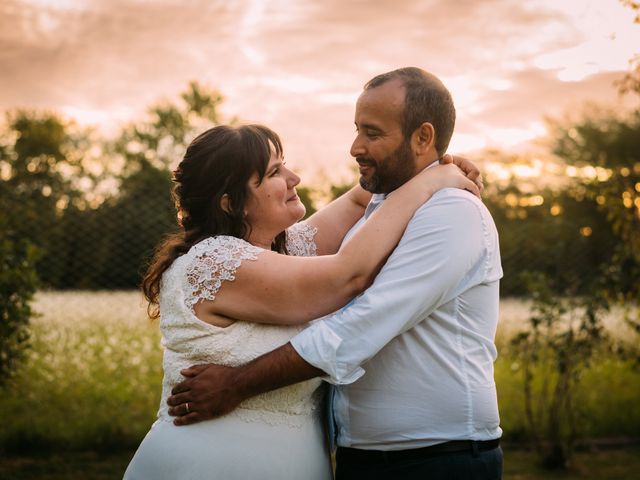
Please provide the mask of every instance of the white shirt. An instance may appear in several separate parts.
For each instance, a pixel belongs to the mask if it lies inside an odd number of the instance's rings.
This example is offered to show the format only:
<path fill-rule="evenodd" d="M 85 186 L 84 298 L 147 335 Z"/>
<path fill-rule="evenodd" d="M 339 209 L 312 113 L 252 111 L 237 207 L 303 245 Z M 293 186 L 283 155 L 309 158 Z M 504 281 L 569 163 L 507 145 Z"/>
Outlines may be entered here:
<path fill-rule="evenodd" d="M 338 385 L 333 392 L 333 409 L 338 445 L 366 449 L 392 450 L 416 448 L 459 439 L 486 440 L 501 437 L 493 368 L 497 353 L 494 342 L 498 317 L 499 281 L 502 275 L 497 231 L 488 210 L 478 198 L 460 189 L 445 189 L 439 191 L 416 212 L 398 245 L 370 287 L 341 310 L 318 321 L 292 339 L 292 346 L 306 361 L 327 373 L 329 382 Z M 348 233 L 355 231 L 384 199 L 384 195 L 374 195 L 365 215 Z"/>

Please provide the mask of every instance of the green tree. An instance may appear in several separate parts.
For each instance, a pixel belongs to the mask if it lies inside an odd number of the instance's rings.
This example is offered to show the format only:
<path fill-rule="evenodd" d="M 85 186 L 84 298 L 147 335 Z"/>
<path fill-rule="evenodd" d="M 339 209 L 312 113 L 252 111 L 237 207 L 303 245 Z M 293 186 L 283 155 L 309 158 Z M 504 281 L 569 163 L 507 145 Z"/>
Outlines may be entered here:
<path fill-rule="evenodd" d="M 612 114 L 593 115 L 586 117 L 581 121 L 569 126 L 556 125 L 554 152 L 572 166 L 596 168 L 598 175 L 582 180 L 580 187 L 584 193 L 584 197 L 596 203 L 598 210 L 605 215 L 609 223 L 611 231 L 617 238 L 610 264 L 604 271 L 609 278 L 610 294 L 616 298 L 621 294 L 628 300 L 638 300 L 640 293 L 640 154 L 640 111 L 635 111 L 626 117 Z"/>
<path fill-rule="evenodd" d="M 37 247 L 43 255 L 37 265 L 39 274 L 45 285 L 57 285 L 65 273 L 66 258 L 69 252 L 64 243 L 63 217 L 68 210 L 81 207 L 82 195 L 76 185 L 84 176 L 82 148 L 86 133 L 74 128 L 72 124 L 51 113 L 41 113 L 25 111 L 16 111 L 7 113 L 5 127 L 0 135 L 0 168 L 3 184 L 3 202 L 5 207 L 7 227 L 16 232 L 17 238 L 26 239 Z"/>
<path fill-rule="evenodd" d="M 121 169 L 114 174 L 116 189 L 86 220 L 85 226 L 92 229 L 83 233 L 88 238 L 92 238 L 91 247 L 84 252 L 85 260 L 92 268 L 83 270 L 82 283 L 95 288 L 134 288 L 139 285 L 140 275 L 155 246 L 162 237 L 176 228 L 176 213 L 171 194 L 171 171 L 180 161 L 189 142 L 200 132 L 217 124 L 219 120 L 217 109 L 223 99 L 218 93 L 192 82 L 177 102 L 164 102 L 149 107 L 146 120 L 125 126 L 117 140 L 104 149 Z"/>
<path fill-rule="evenodd" d="M 181 93 L 177 102 L 163 101 L 149 107 L 147 111 L 147 118 L 143 121 L 130 124 L 124 127 L 119 137 L 110 148 L 111 154 L 118 158 L 123 166 L 119 174 L 122 180 L 139 169 L 151 167 L 161 170 L 169 170 L 177 165 L 188 143 L 199 133 L 207 128 L 217 125 L 220 121 L 218 109 L 223 100 L 221 94 L 192 81 L 186 90 Z"/>
<path fill-rule="evenodd" d="M 3 215 L 0 219 L 0 229 L 2 233 L 0 237 L 0 387 L 3 387 L 15 371 L 19 363 L 24 357 L 25 350 L 28 346 L 29 333 L 28 326 L 32 313 L 30 304 L 38 283 L 35 268 L 35 263 L 37 256 L 37 250 L 28 240 L 16 238 L 15 232 L 10 229 L 6 221 L 7 217 Z M 1 193 L 6 193 L 4 184 L 0 189 Z"/>
<path fill-rule="evenodd" d="M 612 261 L 612 252 L 620 241 L 612 232 L 605 214 L 599 210 L 595 200 L 585 197 L 583 189 L 576 185 L 559 187 L 541 186 L 535 189 L 535 193 L 526 193 L 516 179 L 511 179 L 506 186 L 488 185 L 483 200 L 491 212 L 500 234 L 501 257 L 504 273 L 501 283 L 502 296 L 519 296 L 528 295 L 527 287 L 519 278 L 520 272 L 526 271 L 543 273 L 549 277 L 556 279 L 559 288 L 581 294 L 588 292 L 595 273 L 604 264 Z"/>

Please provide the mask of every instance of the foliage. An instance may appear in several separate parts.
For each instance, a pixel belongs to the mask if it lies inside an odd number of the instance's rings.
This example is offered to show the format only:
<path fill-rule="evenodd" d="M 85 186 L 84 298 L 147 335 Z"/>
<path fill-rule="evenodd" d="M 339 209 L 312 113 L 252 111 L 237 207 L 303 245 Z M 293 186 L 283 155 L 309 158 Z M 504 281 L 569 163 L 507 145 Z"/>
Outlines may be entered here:
<path fill-rule="evenodd" d="M 609 299 L 615 299 L 626 304 L 630 312 L 635 311 L 640 302 L 640 111 L 635 111 L 626 118 L 612 114 L 591 115 L 569 127 L 556 126 L 556 141 L 554 151 L 572 165 L 596 167 L 600 174 L 591 179 L 581 182 L 585 197 L 596 203 L 598 211 L 606 217 L 616 241 L 610 247 L 610 261 L 602 263 L 597 275 L 601 278 L 605 293 Z M 629 314 L 628 323 L 640 333 L 640 321 Z M 640 355 L 635 350 L 636 361 L 640 364 Z"/>
<path fill-rule="evenodd" d="M 30 303 L 37 286 L 37 278 L 34 265 L 36 257 L 36 248 L 27 241 L 11 239 L 7 231 L 0 239 L 0 387 L 4 386 L 7 381 L 14 373 L 20 361 L 24 359 L 29 337 L 28 325 L 32 313 Z"/>
<path fill-rule="evenodd" d="M 222 99 L 218 93 L 192 83 L 176 102 L 165 101 L 150 107 L 145 118 L 124 127 L 115 142 L 106 142 L 51 114 L 16 111 L 9 115 L 7 125 L 0 135 L 0 172 L 5 180 L 7 208 L 14 210 L 14 228 L 44 252 L 37 266 L 43 285 L 54 288 L 131 288 L 136 286 L 147 257 L 160 238 L 175 228 L 175 211 L 169 192 L 171 188 L 170 171 L 180 159 L 187 143 L 196 133 L 219 121 L 217 110 Z M 581 294 L 587 293 L 596 270 L 606 275 L 613 290 L 623 292 L 628 300 L 638 296 L 639 234 L 637 210 L 640 167 L 637 157 L 640 120 L 636 114 L 628 118 L 591 115 L 576 123 L 554 126 L 554 151 L 568 164 L 578 169 L 591 168 L 598 174 L 589 178 L 576 176 L 571 183 L 539 188 L 533 194 L 520 179 L 488 185 L 484 200 L 495 218 L 501 237 L 501 250 L 505 275 L 502 282 L 502 295 L 528 295 L 517 275 L 523 270 L 540 271 Z M 298 188 L 299 195 L 310 216 L 315 210 L 314 199 L 323 196 L 312 186 Z M 329 186 L 328 199 L 337 198 L 352 185 L 346 183 Z"/>
<path fill-rule="evenodd" d="M 122 160 L 123 167 L 117 176 L 118 191 L 100 205 L 92 215 L 99 231 L 88 263 L 94 266 L 93 276 L 87 279 L 87 286 L 106 288 L 128 288 L 138 286 L 142 269 L 161 238 L 176 229 L 176 212 L 170 193 L 172 187 L 171 170 L 180 161 L 187 145 L 197 133 L 216 124 L 218 120 L 217 107 L 223 99 L 219 94 L 192 82 L 177 103 L 164 103 L 152 106 L 148 112 L 148 119 L 125 127 L 120 136 L 108 150 L 117 158 Z"/>
<path fill-rule="evenodd" d="M 548 187 L 537 190 L 534 195 L 523 192 L 515 181 L 506 186 L 489 185 L 483 200 L 491 212 L 500 235 L 501 256 L 504 274 L 501 284 L 502 296 L 529 295 L 525 285 L 519 278 L 520 272 L 527 271 L 539 272 L 557 280 L 558 285 L 570 285 L 574 292 L 583 294 L 588 291 L 594 278 L 593 272 L 597 271 L 602 264 L 611 264 L 613 257 L 613 251 L 619 240 L 612 232 L 606 216 L 598 210 L 596 202 L 584 196 L 580 187 L 564 188 L 559 190 Z"/>
<path fill-rule="evenodd" d="M 67 210 L 75 208 L 80 199 L 80 193 L 75 187 L 70 177 L 81 178 L 83 169 L 79 145 L 82 141 L 83 132 L 68 133 L 73 126 L 54 114 L 17 111 L 7 113 L 7 125 L 3 133 L 0 151 L 0 167 L 3 171 L 2 194 L 2 206 L 6 216 L 7 228 L 18 238 L 26 240 L 38 248 L 43 254 L 37 266 L 40 277 L 49 280 L 47 272 L 58 272 L 62 270 L 68 251 L 64 244 L 62 218 Z M 46 253 L 56 251 L 50 255 Z"/>
<path fill-rule="evenodd" d="M 618 83 L 621 93 L 635 92 L 636 94 L 640 94 L 640 54 L 636 54 L 630 61 L 630 65 L 631 69 L 623 79 Z M 620 0 L 624 5 L 632 9 L 636 14 L 633 22 L 640 25 L 640 3 L 636 0 Z"/>
<path fill-rule="evenodd" d="M 311 188 L 303 186 L 298 186 L 296 189 L 298 197 L 305 207 L 306 212 L 304 217 L 307 218 L 317 211 L 314 204 L 313 197 L 313 191 Z"/>
<path fill-rule="evenodd" d="M 152 424 L 159 404 L 162 376 L 162 355 L 158 325 L 147 320 L 140 294 L 115 292 L 89 293 L 66 292 L 47 294 L 39 293 L 33 308 L 42 315 L 33 321 L 31 344 L 26 361 L 0 400 L 0 417 L 4 420 L 0 432 L 0 452 L 40 451 L 75 449 L 111 450 L 121 448 L 135 448 Z"/>
<path fill-rule="evenodd" d="M 637 184 L 640 179 L 640 111 L 635 111 L 627 118 L 604 114 L 587 116 L 582 120 L 570 126 L 556 126 L 554 152 L 570 165 L 598 167 L 606 170 L 602 174 L 584 182 L 587 195 L 597 200 L 601 209 L 606 212 L 613 225 L 615 232 L 625 240 L 640 258 L 640 226 L 638 213 L 640 209 L 635 199 L 639 198 Z"/>
<path fill-rule="evenodd" d="M 176 102 L 164 101 L 151 106 L 144 121 L 133 123 L 124 127 L 119 137 L 110 147 L 109 151 L 116 158 L 120 159 L 123 166 L 118 175 L 121 180 L 142 169 L 154 169 L 167 171 L 176 166 L 180 160 L 188 143 L 200 132 L 219 123 L 219 116 L 217 110 L 222 101 L 222 97 L 218 92 L 206 88 L 192 81 L 186 91 L 180 94 L 180 100 Z"/>
<path fill-rule="evenodd" d="M 145 304 L 138 292 L 104 292 L 39 292 L 32 308 L 43 315 L 32 322 L 32 345 L 27 360 L 12 382 L 12 386 L 0 399 L 0 418 L 4 419 L 0 432 L 0 451 L 44 451 L 135 448 L 153 423 L 160 398 L 162 375 L 162 351 L 157 323 L 146 320 Z M 640 378 L 630 362 L 621 360 L 609 351 L 602 351 L 592 359 L 592 366 L 585 374 L 573 400 L 584 409 L 580 424 L 584 434 L 592 437 L 635 436 L 640 429 Z M 496 378 L 505 444 L 522 440 L 523 421 L 521 376 L 511 366 L 517 361 L 508 347 L 514 327 L 518 327 L 530 308 L 526 302 L 514 301 L 518 308 L 501 308 L 500 335 L 506 339 L 499 346 L 500 354 L 496 367 Z M 617 326 L 609 333 L 613 336 L 628 334 Z"/>
<path fill-rule="evenodd" d="M 584 369 L 589 367 L 598 348 L 605 344 L 607 339 L 602 326 L 602 315 L 610 308 L 605 298 L 561 297 L 555 292 L 548 278 L 540 274 L 526 274 L 522 277 L 533 298 L 532 314 L 526 329 L 511 340 L 512 354 L 520 361 L 523 378 L 524 408 L 528 431 L 544 465 L 550 468 L 565 468 L 572 455 L 579 434 L 578 421 L 581 411 L 578 393 L 578 388 Z"/>
<path fill-rule="evenodd" d="M 9 113 L 4 130 L 0 134 L 0 172 L 3 176 L 3 206 L 12 212 L 9 225 L 21 237 L 36 245 L 43 254 L 37 264 L 38 272 L 44 286 L 55 288 L 136 288 L 146 260 L 160 239 L 176 227 L 175 210 L 170 194 L 172 188 L 170 169 L 177 164 L 191 138 L 218 121 L 217 108 L 222 100 L 221 95 L 192 82 L 176 103 L 166 102 L 151 106 L 145 120 L 124 127 L 118 139 L 110 143 L 95 137 L 53 114 L 23 111 Z"/>
<path fill-rule="evenodd" d="M 602 319 L 612 300 L 623 301 L 630 310 L 635 310 L 640 290 L 640 133 L 640 111 L 625 117 L 596 111 L 577 122 L 553 125 L 553 151 L 579 175 L 557 192 L 547 189 L 537 194 L 535 202 L 526 202 L 526 195 L 513 186 L 511 192 L 493 198 L 493 211 L 498 223 L 507 224 L 500 233 L 503 251 L 515 251 L 515 243 L 519 248 L 518 256 L 531 263 L 529 268 L 522 262 L 508 274 L 526 271 L 532 272 L 518 277 L 534 303 L 527 329 L 513 339 L 511 346 L 523 375 L 523 399 L 527 430 L 545 466 L 554 468 L 563 467 L 570 461 L 580 432 L 582 403 L 576 401 L 581 380 L 598 351 L 611 345 L 603 330 Z M 515 242 L 512 233 L 518 218 L 529 228 L 529 234 Z M 618 348 L 611 353 L 617 355 L 625 352 Z M 501 202 L 513 208 L 505 210 Z M 510 270 L 507 262 L 504 274 Z"/>

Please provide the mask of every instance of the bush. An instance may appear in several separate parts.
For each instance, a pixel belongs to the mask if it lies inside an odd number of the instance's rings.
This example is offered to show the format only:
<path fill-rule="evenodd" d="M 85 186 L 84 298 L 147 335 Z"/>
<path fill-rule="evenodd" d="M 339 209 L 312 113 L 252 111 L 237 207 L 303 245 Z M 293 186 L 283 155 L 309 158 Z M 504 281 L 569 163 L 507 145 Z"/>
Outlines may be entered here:
<path fill-rule="evenodd" d="M 564 297 L 558 294 L 547 277 L 539 273 L 521 275 L 531 294 L 533 303 L 528 327 L 510 340 L 514 357 L 522 363 L 517 367 L 522 370 L 524 409 L 527 429 L 544 466 L 551 469 L 565 468 L 569 463 L 580 435 L 579 422 L 583 405 L 577 400 L 580 396 L 578 392 L 581 379 L 590 366 L 598 350 L 608 346 L 609 340 L 603 325 L 603 316 L 609 309 L 609 303 L 595 293 L 587 297 Z"/>
<path fill-rule="evenodd" d="M 4 385 L 14 372 L 19 362 L 24 356 L 24 351 L 28 344 L 29 335 L 28 326 L 31 315 L 30 303 L 36 290 L 37 278 L 35 271 L 36 250 L 34 246 L 26 241 L 15 241 L 5 238 L 0 241 L 0 386 Z"/>

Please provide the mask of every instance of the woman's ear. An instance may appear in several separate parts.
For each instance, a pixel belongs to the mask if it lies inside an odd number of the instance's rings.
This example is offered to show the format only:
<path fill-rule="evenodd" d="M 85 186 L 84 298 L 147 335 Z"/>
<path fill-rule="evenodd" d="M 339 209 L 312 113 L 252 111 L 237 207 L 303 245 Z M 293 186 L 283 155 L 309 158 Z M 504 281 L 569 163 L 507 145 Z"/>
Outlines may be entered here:
<path fill-rule="evenodd" d="M 228 194 L 224 193 L 220 200 L 220 206 L 222 210 L 229 214 L 231 213 L 230 203 L 230 199 Z"/>

